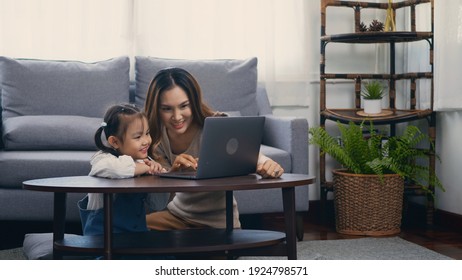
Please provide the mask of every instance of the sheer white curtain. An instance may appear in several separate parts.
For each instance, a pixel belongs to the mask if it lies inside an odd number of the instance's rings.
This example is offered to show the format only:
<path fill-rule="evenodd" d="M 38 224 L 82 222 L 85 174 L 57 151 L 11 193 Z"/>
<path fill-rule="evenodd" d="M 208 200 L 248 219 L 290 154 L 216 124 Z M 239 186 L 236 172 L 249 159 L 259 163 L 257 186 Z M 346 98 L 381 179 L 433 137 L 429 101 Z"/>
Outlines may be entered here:
<path fill-rule="evenodd" d="M 308 64 L 317 62 L 308 61 L 308 53 L 318 49 L 316 45 L 308 47 L 307 42 L 309 9 L 319 13 L 319 1 L 289 0 L 200 0 L 196 1 L 188 0 L 135 0 L 135 19 L 136 39 L 135 54 L 172 58 L 198 59 L 233 58 L 241 59 L 254 56 L 258 57 L 259 80 L 264 81 L 273 101 L 281 103 L 282 96 L 273 92 L 285 92 L 285 98 L 290 98 L 289 93 L 297 92 L 298 96 L 306 96 L 306 82 L 308 78 Z"/>
<path fill-rule="evenodd" d="M 28 58 L 97 61 L 121 55 L 141 55 L 170 58 L 196 59 L 235 58 L 242 59 L 255 56 L 259 59 L 259 80 L 265 82 L 273 103 L 283 104 L 289 100 L 296 104 L 308 102 L 297 100 L 301 97 L 306 99 L 308 74 L 316 71 L 318 63 L 317 58 L 313 59 L 318 53 L 318 30 L 313 31 L 312 26 L 319 26 L 319 1 L 293 0 L 85 0 L 73 1 L 51 0 L 0 0 L 0 55 Z M 307 45 L 309 35 L 317 40 L 315 44 Z"/>
<path fill-rule="evenodd" d="M 50 0 L 0 0 L 0 55 L 25 58 L 56 59 L 81 60 L 88 61 L 101 60 L 121 55 L 130 55 L 133 46 L 132 33 L 132 2 L 127 0 L 86 0 L 72 1 Z"/>
<path fill-rule="evenodd" d="M 452 0 L 450 1 L 435 1 L 435 58 L 435 109 L 441 111 L 458 110 L 462 110 L 462 92 L 460 83 L 462 75 L 461 64 L 462 66 L 462 0 Z"/>

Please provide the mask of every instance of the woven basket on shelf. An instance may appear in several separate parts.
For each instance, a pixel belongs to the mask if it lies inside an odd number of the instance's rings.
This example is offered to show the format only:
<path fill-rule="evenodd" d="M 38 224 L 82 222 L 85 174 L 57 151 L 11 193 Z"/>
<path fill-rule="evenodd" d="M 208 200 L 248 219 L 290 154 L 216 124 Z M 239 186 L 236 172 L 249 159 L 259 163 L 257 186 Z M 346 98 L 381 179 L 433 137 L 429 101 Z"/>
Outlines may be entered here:
<path fill-rule="evenodd" d="M 378 175 L 365 175 L 348 173 L 343 170 L 333 170 L 334 186 L 334 202 L 336 217 L 336 231 L 344 234 L 374 236 L 392 235 L 400 232 L 403 199 L 404 181 L 402 177 L 396 174 L 384 175 L 382 182 Z"/>

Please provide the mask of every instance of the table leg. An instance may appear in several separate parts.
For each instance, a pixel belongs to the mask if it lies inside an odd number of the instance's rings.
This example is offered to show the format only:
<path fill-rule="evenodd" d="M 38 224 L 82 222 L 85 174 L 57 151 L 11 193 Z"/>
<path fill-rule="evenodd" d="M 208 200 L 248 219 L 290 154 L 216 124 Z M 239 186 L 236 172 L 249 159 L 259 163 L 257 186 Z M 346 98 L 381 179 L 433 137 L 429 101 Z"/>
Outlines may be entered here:
<path fill-rule="evenodd" d="M 297 260 L 296 234 L 295 213 L 295 190 L 293 186 L 289 188 L 282 188 L 284 214 L 285 222 L 287 251 L 287 255 L 289 260 Z"/>
<path fill-rule="evenodd" d="M 233 206 L 233 191 L 226 191 L 226 231 L 229 232 L 233 230 L 234 228 Z"/>
<path fill-rule="evenodd" d="M 65 225 L 66 211 L 66 207 L 67 193 L 62 193 L 54 192 L 54 207 L 53 211 L 54 215 L 53 221 L 53 259 L 62 259 L 62 254 L 56 250 L 55 251 L 54 244 L 56 241 L 60 241 L 64 239 Z"/>
<path fill-rule="evenodd" d="M 112 259 L 113 238 L 112 227 L 112 218 L 113 194 L 111 193 L 104 193 L 104 256 L 106 260 Z"/>

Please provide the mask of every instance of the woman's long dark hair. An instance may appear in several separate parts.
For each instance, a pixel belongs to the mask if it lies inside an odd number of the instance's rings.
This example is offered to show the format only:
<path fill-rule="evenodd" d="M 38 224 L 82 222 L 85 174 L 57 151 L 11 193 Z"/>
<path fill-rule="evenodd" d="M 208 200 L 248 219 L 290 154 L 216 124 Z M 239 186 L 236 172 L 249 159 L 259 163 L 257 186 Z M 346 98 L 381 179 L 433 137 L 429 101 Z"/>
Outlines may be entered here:
<path fill-rule="evenodd" d="M 107 110 L 104 117 L 103 122 L 96 132 L 94 138 L 95 143 L 98 149 L 104 152 L 112 154 L 116 156 L 120 156 L 120 153 L 112 147 L 106 146 L 103 142 L 102 138 L 102 134 L 104 131 L 106 141 L 111 136 L 115 136 L 122 142 L 124 141 L 124 137 L 128 127 L 131 122 L 136 118 L 144 118 L 145 116 L 140 110 L 133 105 L 129 104 L 121 104 L 112 106 Z"/>
<path fill-rule="evenodd" d="M 186 70 L 179 68 L 166 68 L 157 73 L 151 82 L 147 94 L 144 110 L 147 116 L 150 127 L 150 131 L 154 148 L 160 143 L 162 132 L 162 121 L 160 115 L 160 97 L 162 93 L 175 87 L 176 86 L 180 87 L 186 94 L 190 102 L 193 118 L 193 122 L 203 127 L 205 118 L 213 115 L 214 113 L 210 107 L 203 101 L 202 92 L 197 80 Z"/>

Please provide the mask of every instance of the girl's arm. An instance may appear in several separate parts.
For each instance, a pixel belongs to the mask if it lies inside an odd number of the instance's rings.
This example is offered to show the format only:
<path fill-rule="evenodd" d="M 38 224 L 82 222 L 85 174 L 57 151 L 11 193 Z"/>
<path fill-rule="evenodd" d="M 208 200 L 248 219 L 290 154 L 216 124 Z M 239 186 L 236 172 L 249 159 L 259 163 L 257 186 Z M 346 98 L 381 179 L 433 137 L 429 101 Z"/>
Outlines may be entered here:
<path fill-rule="evenodd" d="M 99 152 L 92 158 L 91 163 L 92 167 L 89 175 L 94 176 L 108 178 L 116 179 L 121 178 L 129 178 L 135 176 L 136 168 L 137 167 L 134 160 L 129 156 L 121 156 L 117 157 L 107 153 Z M 140 167 L 139 173 L 142 167 L 140 165 Z"/>
<path fill-rule="evenodd" d="M 150 172 L 151 167 L 145 162 L 144 161 L 142 162 L 135 162 L 135 165 L 134 176 L 137 176 L 142 175 L 146 173 Z"/>
<path fill-rule="evenodd" d="M 162 167 L 162 165 L 148 157 L 148 158 L 143 160 L 144 163 L 147 167 L 148 168 L 146 172 L 142 173 L 139 173 L 139 175 L 146 173 L 151 174 L 151 175 L 160 173 L 165 172 L 166 172 L 166 169 Z M 139 168 L 141 169 L 140 172 L 141 172 L 146 168 L 144 167 Z M 135 170 L 135 175 L 137 172 L 135 168 Z M 137 167 L 138 169 L 138 166 Z"/>

